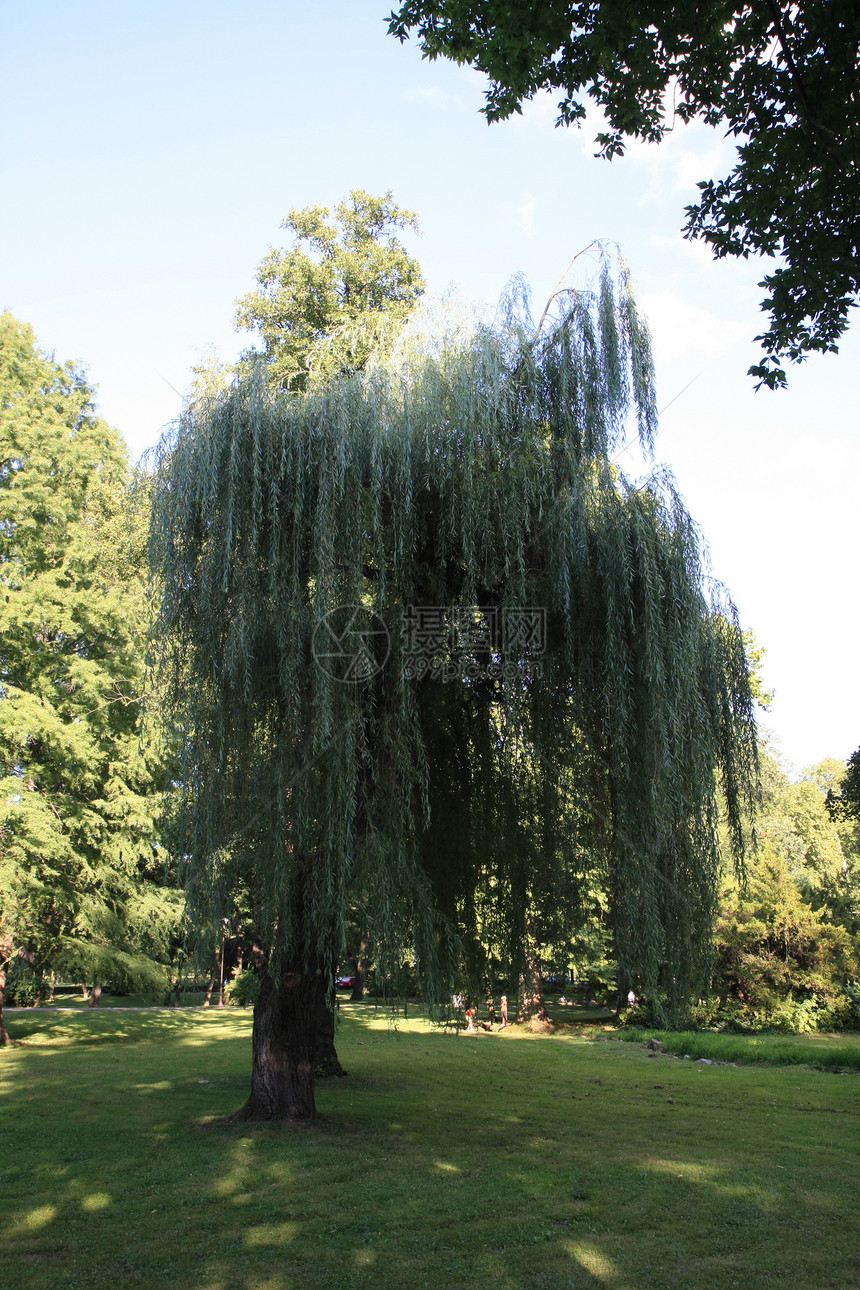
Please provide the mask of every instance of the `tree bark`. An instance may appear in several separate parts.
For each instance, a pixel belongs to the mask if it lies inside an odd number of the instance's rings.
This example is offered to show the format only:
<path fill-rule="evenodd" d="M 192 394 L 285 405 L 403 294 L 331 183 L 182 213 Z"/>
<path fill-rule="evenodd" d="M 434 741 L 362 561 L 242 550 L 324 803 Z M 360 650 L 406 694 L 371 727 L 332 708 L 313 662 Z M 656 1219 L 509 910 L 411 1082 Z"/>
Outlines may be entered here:
<path fill-rule="evenodd" d="M 224 958 L 224 943 L 222 939 L 218 971 L 218 976 L 219 990 L 217 1007 L 222 1008 L 225 1006 Z"/>
<path fill-rule="evenodd" d="M 350 1001 L 362 1002 L 364 995 L 366 961 L 365 957 L 368 947 L 368 941 L 366 936 L 362 935 L 358 954 L 355 960 L 355 972 Z"/>
<path fill-rule="evenodd" d="M 489 973 L 483 973 L 481 980 L 482 989 L 483 991 L 490 1025 L 495 1024 L 495 1003 L 492 990 L 492 984 L 490 978 Z"/>
<path fill-rule="evenodd" d="M 324 991 L 317 995 L 316 1031 L 314 1055 L 314 1070 L 316 1075 L 324 1077 L 332 1076 L 345 1077 L 347 1072 L 342 1066 L 337 1055 L 334 1042 L 335 1028 L 335 1018 L 333 1009 L 329 1006 L 328 997 Z"/>
<path fill-rule="evenodd" d="M 286 1120 L 297 1124 L 315 1119 L 314 1076 L 318 1021 L 321 1007 L 325 1007 L 326 981 L 323 971 L 287 961 L 282 963 L 275 977 L 268 971 L 263 974 L 259 999 L 254 1007 L 251 1093 L 238 1118 L 256 1120 Z"/>
<path fill-rule="evenodd" d="M 11 1042 L 7 1031 L 6 1031 L 3 1019 L 3 1002 L 6 978 L 6 974 L 4 970 L 0 969 L 0 1046 Z"/>
<path fill-rule="evenodd" d="M 220 978 L 219 963 L 219 952 L 216 948 L 214 955 L 214 970 L 210 975 L 204 998 L 203 1007 L 209 1007 L 211 1003 L 211 996 L 216 979 Z"/>
<path fill-rule="evenodd" d="M 542 993 L 542 985 L 538 958 L 531 946 L 526 946 L 524 967 L 519 978 L 519 987 L 517 1021 L 521 1022 L 549 1020 Z"/>
<path fill-rule="evenodd" d="M 89 1003 L 89 1007 L 95 1008 L 100 1006 L 100 999 L 102 988 L 100 984 L 94 983 L 92 992 Z"/>

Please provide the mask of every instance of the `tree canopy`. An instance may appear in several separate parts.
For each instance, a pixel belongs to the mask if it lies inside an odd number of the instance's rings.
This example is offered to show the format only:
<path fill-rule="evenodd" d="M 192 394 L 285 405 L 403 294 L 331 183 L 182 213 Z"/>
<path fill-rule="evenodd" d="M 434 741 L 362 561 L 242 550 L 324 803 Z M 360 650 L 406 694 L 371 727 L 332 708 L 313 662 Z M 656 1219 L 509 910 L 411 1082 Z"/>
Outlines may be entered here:
<path fill-rule="evenodd" d="M 860 822 L 860 747 L 848 759 L 846 772 L 840 784 L 835 786 L 829 785 L 827 791 L 827 806 L 834 818 L 852 820 Z"/>
<path fill-rule="evenodd" d="M 31 329 L 5 313 L 0 318 L 0 923 L 1 961 L 20 951 L 38 973 L 57 968 L 78 978 L 133 989 L 161 987 L 167 980 L 159 961 L 181 914 L 181 894 L 164 886 L 164 858 L 156 853 L 154 817 L 159 807 L 161 755 L 140 733 L 144 673 L 145 525 L 131 524 L 127 450 L 116 432 L 93 413 L 91 388 L 77 366 L 57 363 L 38 351 Z"/>
<path fill-rule="evenodd" d="M 716 789 L 721 783 L 738 852 L 755 774 L 756 745 L 746 656 L 732 603 L 703 572 L 696 529 L 669 480 L 659 474 L 635 488 L 612 460 L 631 414 L 648 451 L 657 425 L 649 341 L 624 272 L 614 279 L 606 266 L 594 290 L 566 295 L 564 311 L 540 330 L 511 302 L 500 323 L 457 333 L 413 326 L 384 357 L 285 398 L 255 374 L 207 405 L 192 405 L 160 447 L 151 543 L 161 605 L 154 638 L 167 705 L 184 747 L 176 847 L 185 858 L 187 895 L 197 924 L 215 923 L 227 893 L 244 888 L 266 969 L 256 1014 L 250 1115 L 312 1115 L 307 1021 L 342 949 L 346 914 L 359 904 L 385 970 L 394 976 L 405 953 L 413 956 L 429 991 L 444 995 L 456 950 L 481 918 L 525 953 L 529 913 L 546 916 L 545 864 L 583 866 L 586 839 L 600 838 L 599 860 L 610 879 L 617 950 L 624 974 L 675 1016 L 705 971 L 718 864 Z"/>
<path fill-rule="evenodd" d="M 511 0 L 404 0 L 390 17 L 389 31 L 403 41 L 414 31 L 427 58 L 442 56 L 473 65 L 490 78 L 484 111 L 490 121 L 507 118 L 542 89 L 558 93 L 558 124 L 576 124 L 586 118 L 586 95 L 603 111 L 607 128 L 596 136 L 600 156 L 622 154 L 627 138 L 660 141 L 678 119 L 722 126 L 737 143 L 736 163 L 726 178 L 701 182 L 699 200 L 686 208 L 685 235 L 705 240 L 716 257 L 761 254 L 779 260 L 761 283 L 769 326 L 760 336 L 765 357 L 749 371 L 763 384 L 774 387 L 786 384 L 784 361 L 797 362 L 813 351 L 835 351 L 859 292 L 858 251 L 860 224 L 857 207 L 860 13 L 849 0 L 816 0 L 740 6 L 723 0 L 678 4 Z"/>
<path fill-rule="evenodd" d="M 856 1025 L 858 1015 L 857 969 L 857 934 L 860 927 L 860 851 L 856 829 L 851 819 L 831 819 L 826 804 L 845 782 L 847 765 L 831 757 L 807 769 L 796 782 L 791 782 L 771 751 L 764 747 L 761 756 L 762 801 L 757 824 L 759 847 L 748 863 L 745 883 L 726 876 L 715 931 L 717 951 L 709 998 L 695 1009 L 696 1018 L 708 1024 L 798 1030 L 830 1029 Z"/>
<path fill-rule="evenodd" d="M 722 903 L 716 927 L 717 952 L 713 985 L 720 1011 L 711 1011 L 710 1021 L 750 1028 L 775 1028 L 796 1031 L 808 1031 L 854 1021 L 845 984 L 857 971 L 857 954 L 847 929 L 829 920 L 827 909 L 816 909 L 804 900 L 790 873 L 789 865 L 768 837 L 751 862 L 746 886 L 731 892 Z"/>
<path fill-rule="evenodd" d="M 396 235 L 399 229 L 419 230 L 417 215 L 396 205 L 390 191 L 379 197 L 355 188 L 332 212 L 320 205 L 290 211 L 281 226 L 295 236 L 291 250 L 271 248 L 256 272 L 257 288 L 238 300 L 237 324 L 242 328 L 259 331 L 263 341 L 262 357 L 269 379 L 284 390 L 302 391 L 314 375 L 361 371 L 369 356 L 404 319 L 425 288 L 420 267 Z M 259 361 L 260 350 L 245 354 L 245 365 Z"/>

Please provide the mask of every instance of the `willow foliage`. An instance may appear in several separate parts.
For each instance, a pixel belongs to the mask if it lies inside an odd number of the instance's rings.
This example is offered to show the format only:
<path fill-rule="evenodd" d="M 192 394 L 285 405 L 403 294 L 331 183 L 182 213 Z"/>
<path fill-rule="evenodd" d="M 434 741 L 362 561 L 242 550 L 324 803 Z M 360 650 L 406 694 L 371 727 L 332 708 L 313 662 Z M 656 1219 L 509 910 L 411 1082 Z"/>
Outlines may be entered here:
<path fill-rule="evenodd" d="M 736 848 L 755 770 L 755 739 L 746 660 L 733 606 L 704 577 L 695 525 L 665 478 L 634 488 L 612 460 L 633 412 L 640 441 L 650 452 L 656 425 L 650 344 L 623 271 L 614 279 L 605 266 L 596 291 L 570 295 L 563 315 L 538 332 L 513 304 L 497 322 L 460 334 L 412 335 L 359 376 L 320 381 L 301 395 L 276 396 L 252 380 L 185 414 L 159 449 L 152 540 L 159 581 L 158 662 L 185 749 L 179 824 L 190 904 L 200 925 L 217 920 L 225 892 L 242 884 L 248 893 L 260 944 L 334 962 L 349 904 L 359 902 L 393 965 L 410 945 L 431 984 L 444 976 L 446 928 L 467 928 L 478 903 L 514 946 L 550 856 L 589 852 L 611 880 L 619 957 L 625 974 L 673 1008 L 694 985 L 709 934 L 717 868 L 716 791 L 722 785 Z M 363 667 L 343 677 L 320 661 L 319 634 L 333 620 L 362 655 Z M 417 668 L 411 626 L 422 610 L 447 629 Z M 546 636 L 516 639 L 502 627 L 539 610 Z"/>

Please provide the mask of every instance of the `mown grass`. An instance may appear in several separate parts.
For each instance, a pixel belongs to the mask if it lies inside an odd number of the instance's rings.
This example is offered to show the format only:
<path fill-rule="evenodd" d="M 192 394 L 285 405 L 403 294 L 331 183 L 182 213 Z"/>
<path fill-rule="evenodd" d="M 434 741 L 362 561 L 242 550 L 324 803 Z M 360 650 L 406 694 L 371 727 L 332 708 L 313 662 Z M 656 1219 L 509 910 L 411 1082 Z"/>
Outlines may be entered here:
<path fill-rule="evenodd" d="M 675 1054 L 718 1061 L 760 1064 L 803 1065 L 824 1068 L 860 1071 L 860 1034 L 823 1035 L 743 1034 L 686 1031 L 670 1032 L 631 1027 L 618 1030 L 619 1037 L 632 1042 L 641 1042 L 654 1038 L 661 1042 L 665 1050 Z"/>
<path fill-rule="evenodd" d="M 163 995 L 157 998 L 140 995 L 116 995 L 103 990 L 100 999 L 98 1009 L 161 1006 L 163 1002 Z M 90 1008 L 90 996 L 83 997 L 79 990 L 72 991 L 63 989 L 57 991 L 54 999 L 42 1001 L 38 1007 L 56 1010 L 72 1009 L 77 1010 Z M 192 1007 L 201 1005 L 205 997 L 205 991 L 183 991 L 180 1007 Z M 217 990 L 212 995 L 211 1007 L 217 1004 Z M 10 1014 L 20 1009 L 9 1009 Z"/>
<path fill-rule="evenodd" d="M 176 1287 L 180 1290 L 319 1290 L 448 1287 L 655 1289 L 840 1290 L 860 1284 L 860 1217 L 856 1175 L 860 1086 L 857 1076 L 796 1068 L 704 1066 L 648 1054 L 642 1046 L 574 1035 L 534 1036 L 516 1031 L 445 1036 L 413 1017 L 393 1031 L 373 1006 L 344 1004 L 337 1048 L 351 1075 L 318 1086 L 319 1122 L 307 1130 L 223 1122 L 247 1095 L 251 1017 L 245 1010 L 12 1014 L 10 1027 L 21 1042 L 0 1056 L 0 1183 L 5 1219 L 0 1228 L 0 1288 L 22 1290 L 62 1287 Z"/>

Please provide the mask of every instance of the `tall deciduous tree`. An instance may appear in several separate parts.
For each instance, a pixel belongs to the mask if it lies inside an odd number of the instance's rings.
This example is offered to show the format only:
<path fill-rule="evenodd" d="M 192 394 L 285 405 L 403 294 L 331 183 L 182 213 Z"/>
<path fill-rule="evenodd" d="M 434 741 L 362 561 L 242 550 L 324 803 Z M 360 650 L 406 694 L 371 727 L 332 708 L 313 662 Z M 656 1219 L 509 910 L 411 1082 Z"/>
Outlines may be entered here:
<path fill-rule="evenodd" d="M 258 331 L 263 341 L 262 357 L 270 380 L 281 388 L 301 392 L 314 375 L 361 371 L 371 353 L 402 323 L 425 287 L 418 261 L 410 255 L 396 233 L 403 229 L 419 230 L 417 215 L 396 205 L 390 191 L 378 197 L 356 188 L 332 212 L 319 205 L 291 211 L 281 225 L 295 236 L 290 250 L 271 248 L 257 270 L 257 288 L 238 300 L 237 325 Z M 245 355 L 246 364 L 259 360 L 258 350 Z"/>
<path fill-rule="evenodd" d="M 118 434 L 92 412 L 92 391 L 78 367 L 56 363 L 38 351 L 31 329 L 5 314 L 0 317 L 0 937 L 6 960 L 22 951 L 38 971 L 56 968 L 82 979 L 132 988 L 160 984 L 165 974 L 158 961 L 181 912 L 180 895 L 164 886 L 163 861 L 155 854 L 154 816 L 159 806 L 159 755 L 139 733 L 144 664 L 144 522 L 135 529 L 129 518 L 131 499 L 127 452 Z"/>
<path fill-rule="evenodd" d="M 407 340 L 361 373 L 313 383 L 301 397 L 273 395 L 260 380 L 245 381 L 205 409 L 191 406 L 161 447 L 154 502 L 152 547 L 161 600 L 155 635 L 162 680 L 184 752 L 177 847 L 185 857 L 187 897 L 198 925 L 216 921 L 224 892 L 244 885 L 266 967 L 255 1015 L 249 1117 L 312 1117 L 315 1012 L 325 996 L 357 897 L 380 971 L 395 972 L 408 948 L 430 991 L 445 992 L 446 967 L 477 890 L 494 905 L 499 934 L 522 939 L 522 896 L 538 891 L 544 840 L 558 835 L 566 817 L 565 766 L 588 765 L 606 848 L 617 952 L 625 973 L 673 1016 L 703 972 L 717 876 L 716 785 L 721 781 L 737 847 L 757 757 L 747 663 L 733 609 L 703 578 L 694 526 L 670 483 L 658 475 L 634 488 L 611 460 L 633 410 L 643 444 L 650 449 L 656 419 L 649 341 L 623 273 L 616 282 L 605 268 L 595 291 L 568 294 L 565 312 L 539 330 L 512 307 L 497 326 Z"/>
<path fill-rule="evenodd" d="M 657 141 L 679 121 L 698 119 L 722 128 L 738 142 L 735 166 L 724 179 L 701 182 L 699 201 L 686 209 L 685 235 L 704 239 L 716 257 L 763 254 L 779 261 L 761 282 L 769 325 L 761 336 L 764 359 L 749 372 L 771 388 L 787 383 L 783 363 L 802 360 L 810 351 L 835 351 L 860 291 L 860 219 L 857 202 L 858 143 L 860 129 L 860 12 L 852 0 L 810 0 L 739 5 L 728 0 L 673 4 L 564 0 L 403 0 L 390 19 L 389 30 L 403 41 L 414 30 L 426 57 L 444 56 L 477 67 L 491 79 L 484 111 L 490 121 L 507 118 L 542 88 L 558 94 L 558 124 L 580 123 L 586 115 L 585 95 L 604 111 L 608 129 L 596 136 L 600 155 L 610 158 L 623 152 L 627 138 Z"/>
<path fill-rule="evenodd" d="M 825 789 L 821 785 L 821 777 L 833 773 L 827 763 L 811 768 L 797 782 L 791 783 L 778 762 L 768 751 L 761 756 L 763 795 L 758 829 L 787 865 L 793 880 L 807 896 L 821 891 L 839 877 L 845 858 L 839 834 L 826 809 Z M 844 773 L 844 765 L 836 763 Z"/>

